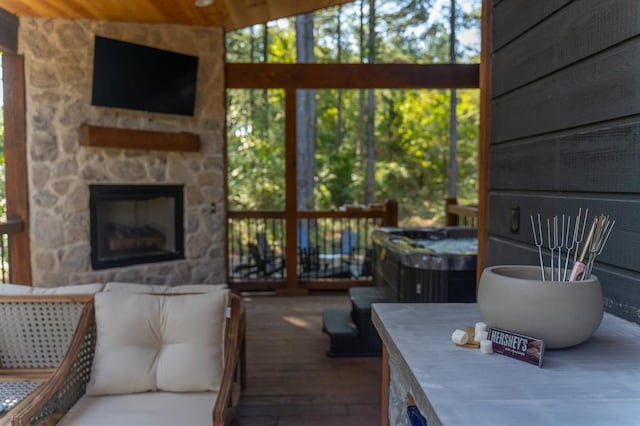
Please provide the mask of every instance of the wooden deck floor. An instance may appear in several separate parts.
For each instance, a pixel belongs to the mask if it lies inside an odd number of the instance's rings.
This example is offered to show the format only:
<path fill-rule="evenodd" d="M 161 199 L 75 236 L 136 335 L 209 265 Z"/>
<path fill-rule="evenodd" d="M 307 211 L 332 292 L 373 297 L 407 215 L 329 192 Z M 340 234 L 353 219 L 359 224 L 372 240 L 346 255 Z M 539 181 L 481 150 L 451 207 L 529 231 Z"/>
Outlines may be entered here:
<path fill-rule="evenodd" d="M 245 295 L 244 300 L 247 311 L 247 358 L 248 384 L 242 394 L 239 411 L 242 426 L 335 426 L 367 426 L 379 424 L 380 402 L 381 358 L 329 358 L 325 354 L 329 346 L 329 338 L 321 330 L 323 309 L 330 307 L 350 307 L 347 293 L 323 293 L 306 296 L 286 297 L 263 295 Z"/>

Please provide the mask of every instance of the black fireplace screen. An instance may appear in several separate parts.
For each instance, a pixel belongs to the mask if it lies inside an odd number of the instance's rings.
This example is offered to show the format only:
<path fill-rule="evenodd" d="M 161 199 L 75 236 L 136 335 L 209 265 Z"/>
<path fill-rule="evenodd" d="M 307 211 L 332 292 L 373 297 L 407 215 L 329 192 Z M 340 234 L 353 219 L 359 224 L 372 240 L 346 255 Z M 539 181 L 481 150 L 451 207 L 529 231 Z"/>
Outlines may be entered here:
<path fill-rule="evenodd" d="M 91 258 L 93 270 L 115 267 L 165 261 L 184 258 L 183 209 L 183 185 L 90 185 L 90 218 Z"/>

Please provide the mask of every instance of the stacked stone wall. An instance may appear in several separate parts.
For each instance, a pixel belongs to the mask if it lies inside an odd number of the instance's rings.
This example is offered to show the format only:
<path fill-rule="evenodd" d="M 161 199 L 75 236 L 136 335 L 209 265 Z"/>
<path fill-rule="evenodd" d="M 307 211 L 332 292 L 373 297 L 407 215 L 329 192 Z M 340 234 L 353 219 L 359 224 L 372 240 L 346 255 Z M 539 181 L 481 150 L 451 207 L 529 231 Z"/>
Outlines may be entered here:
<path fill-rule="evenodd" d="M 176 285 L 183 283 L 216 283 L 224 281 L 224 164 L 223 141 L 224 119 L 224 34 L 219 28 L 156 24 L 118 23 L 100 21 L 24 18 L 20 20 L 19 50 L 25 57 L 27 116 L 27 154 L 30 200 L 31 265 L 34 286 L 52 286 L 90 282 L 126 281 Z M 182 260 L 95 271 L 91 269 L 89 231 L 89 184 L 180 184 L 185 186 L 185 241 L 186 259 Z M 191 117 L 91 106 L 94 39 L 97 35 L 196 56 L 199 60 L 195 114 Z M 202 148 L 196 153 L 87 147 L 79 145 L 79 128 L 85 124 L 119 128 L 166 131 L 185 131 L 199 134 Z M 211 207 L 213 202 L 217 206 L 214 213 Z"/>

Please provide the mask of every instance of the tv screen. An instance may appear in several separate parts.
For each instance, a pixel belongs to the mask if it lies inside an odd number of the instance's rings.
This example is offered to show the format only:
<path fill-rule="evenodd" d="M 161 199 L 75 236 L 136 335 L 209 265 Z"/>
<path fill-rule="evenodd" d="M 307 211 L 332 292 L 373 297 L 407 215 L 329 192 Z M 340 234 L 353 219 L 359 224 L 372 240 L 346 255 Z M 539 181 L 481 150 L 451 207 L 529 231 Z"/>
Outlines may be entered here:
<path fill-rule="evenodd" d="M 102 37 L 96 35 L 95 40 L 93 78 L 92 105 L 96 106 L 113 107 L 183 115 L 193 115 L 196 91 L 198 57 L 168 51 Z"/>

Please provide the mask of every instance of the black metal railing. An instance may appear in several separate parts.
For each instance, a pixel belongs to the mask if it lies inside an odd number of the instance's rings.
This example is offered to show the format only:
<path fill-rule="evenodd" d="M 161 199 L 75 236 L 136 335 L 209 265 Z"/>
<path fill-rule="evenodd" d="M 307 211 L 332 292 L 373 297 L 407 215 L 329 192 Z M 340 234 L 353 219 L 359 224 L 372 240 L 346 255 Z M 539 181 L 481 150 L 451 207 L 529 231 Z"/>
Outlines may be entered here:
<path fill-rule="evenodd" d="M 455 226 L 472 227 L 477 228 L 478 224 L 478 207 L 474 205 L 459 205 L 455 199 L 448 199 L 446 206 L 446 221 L 447 226 Z"/>
<path fill-rule="evenodd" d="M 338 211 L 300 211 L 295 214 L 295 250 L 287 249 L 287 218 L 284 212 L 267 211 L 245 212 L 228 212 L 228 253 L 229 279 L 231 287 L 251 289 L 275 289 L 284 287 L 289 279 L 289 288 L 295 276 L 296 287 L 313 288 L 343 288 L 371 281 L 371 232 L 380 226 L 397 224 L 397 208 L 392 207 L 391 214 L 386 204 L 366 207 L 353 207 Z M 294 257 L 288 261 L 287 255 Z"/>
<path fill-rule="evenodd" d="M 21 220 L 8 220 L 5 222 L 0 222 L 0 283 L 8 283 L 12 282 L 12 272 L 10 250 L 10 236 L 19 233 L 23 232 L 24 224 Z"/>

